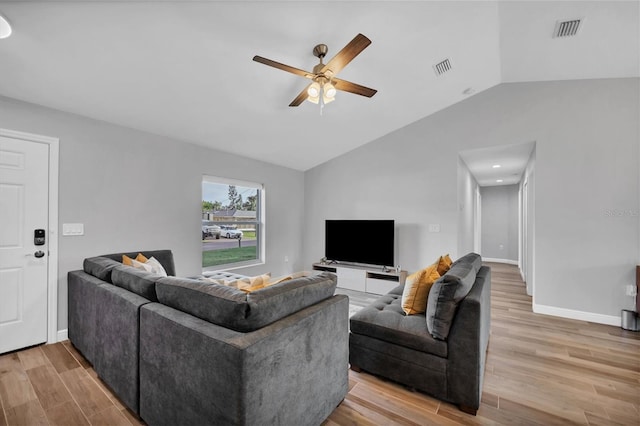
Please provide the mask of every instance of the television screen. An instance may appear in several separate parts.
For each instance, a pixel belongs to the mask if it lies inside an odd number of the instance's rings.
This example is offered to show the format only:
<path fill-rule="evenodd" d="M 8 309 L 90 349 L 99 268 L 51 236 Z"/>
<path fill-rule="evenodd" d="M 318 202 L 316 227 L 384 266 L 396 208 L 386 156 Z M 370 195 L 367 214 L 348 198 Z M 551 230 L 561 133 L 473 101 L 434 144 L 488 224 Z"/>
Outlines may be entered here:
<path fill-rule="evenodd" d="M 325 220 L 325 257 L 330 261 L 355 263 L 371 265 L 394 266 L 394 220 Z"/>

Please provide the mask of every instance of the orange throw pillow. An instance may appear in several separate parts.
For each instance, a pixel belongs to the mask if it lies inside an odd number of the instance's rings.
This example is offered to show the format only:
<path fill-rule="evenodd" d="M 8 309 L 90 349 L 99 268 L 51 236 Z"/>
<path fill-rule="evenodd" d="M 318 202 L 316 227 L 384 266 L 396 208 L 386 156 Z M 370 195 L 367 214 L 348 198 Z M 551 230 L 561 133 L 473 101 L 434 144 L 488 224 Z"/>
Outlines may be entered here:
<path fill-rule="evenodd" d="M 444 255 L 446 256 L 440 256 L 436 262 L 437 268 L 437 270 L 440 276 L 442 276 L 449 270 L 452 263 L 452 261 L 448 254 Z"/>
<path fill-rule="evenodd" d="M 440 276 L 437 270 L 437 264 L 433 264 L 428 267 L 408 276 L 405 282 L 405 286 L 403 292 L 401 305 L 404 312 L 408 315 L 417 314 L 426 312 L 427 301 L 431 287 Z"/>

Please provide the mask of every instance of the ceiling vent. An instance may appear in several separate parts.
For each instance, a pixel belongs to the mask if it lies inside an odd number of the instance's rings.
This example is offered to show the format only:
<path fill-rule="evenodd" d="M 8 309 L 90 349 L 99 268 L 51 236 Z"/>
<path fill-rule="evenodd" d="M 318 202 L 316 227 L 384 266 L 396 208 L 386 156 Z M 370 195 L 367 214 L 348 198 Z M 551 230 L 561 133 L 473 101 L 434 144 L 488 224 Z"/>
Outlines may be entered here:
<path fill-rule="evenodd" d="M 582 19 L 573 19 L 575 20 L 557 21 L 553 35 L 554 38 L 575 36 L 578 32 L 581 27 Z"/>
<path fill-rule="evenodd" d="M 446 59 L 438 63 L 433 66 L 436 76 L 439 76 L 451 70 L 451 64 L 449 60 L 450 59 Z"/>

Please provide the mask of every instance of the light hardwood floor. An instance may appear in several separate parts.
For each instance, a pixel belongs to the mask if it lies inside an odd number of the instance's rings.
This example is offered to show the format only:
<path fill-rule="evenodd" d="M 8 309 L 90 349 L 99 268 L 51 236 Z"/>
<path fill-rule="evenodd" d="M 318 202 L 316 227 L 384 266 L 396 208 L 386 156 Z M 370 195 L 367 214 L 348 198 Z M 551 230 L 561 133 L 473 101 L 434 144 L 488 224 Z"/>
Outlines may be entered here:
<path fill-rule="evenodd" d="M 487 360 L 482 403 L 477 416 L 466 415 L 451 405 L 365 373 L 349 372 L 350 390 L 346 398 L 323 424 L 327 426 L 341 425 L 515 424 L 541 424 L 640 425 L 640 333 L 628 332 L 615 327 L 534 314 L 531 310 L 531 299 L 526 295 L 516 267 L 492 263 L 492 327 Z M 141 424 L 111 393 L 80 354 L 67 342 L 41 346 L 0 356 L 0 426 L 50 424 L 136 425 Z M 372 296 L 352 294 L 353 311 Z"/>

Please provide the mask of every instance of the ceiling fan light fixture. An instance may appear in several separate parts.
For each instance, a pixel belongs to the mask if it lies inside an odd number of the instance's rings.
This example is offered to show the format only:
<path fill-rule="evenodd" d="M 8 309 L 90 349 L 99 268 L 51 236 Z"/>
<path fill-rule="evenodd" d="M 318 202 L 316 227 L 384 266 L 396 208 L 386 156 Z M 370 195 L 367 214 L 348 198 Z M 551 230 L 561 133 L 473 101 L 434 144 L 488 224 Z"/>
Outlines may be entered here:
<path fill-rule="evenodd" d="M 4 16 L 0 15 L 0 39 L 8 38 L 12 33 L 12 29 L 10 24 L 6 18 Z"/>
<path fill-rule="evenodd" d="M 325 94 L 323 94 L 323 103 L 326 104 L 327 104 L 334 101 L 335 99 L 335 97 L 329 97 Z"/>
<path fill-rule="evenodd" d="M 314 82 L 308 87 L 307 92 L 309 96 L 309 98 L 319 98 L 321 89 L 321 87 L 318 82 Z M 314 102 L 317 103 L 317 102 L 318 101 Z"/>
<path fill-rule="evenodd" d="M 327 98 L 334 100 L 335 96 L 337 92 L 335 87 L 330 83 L 326 83 L 323 87 L 324 95 Z"/>

